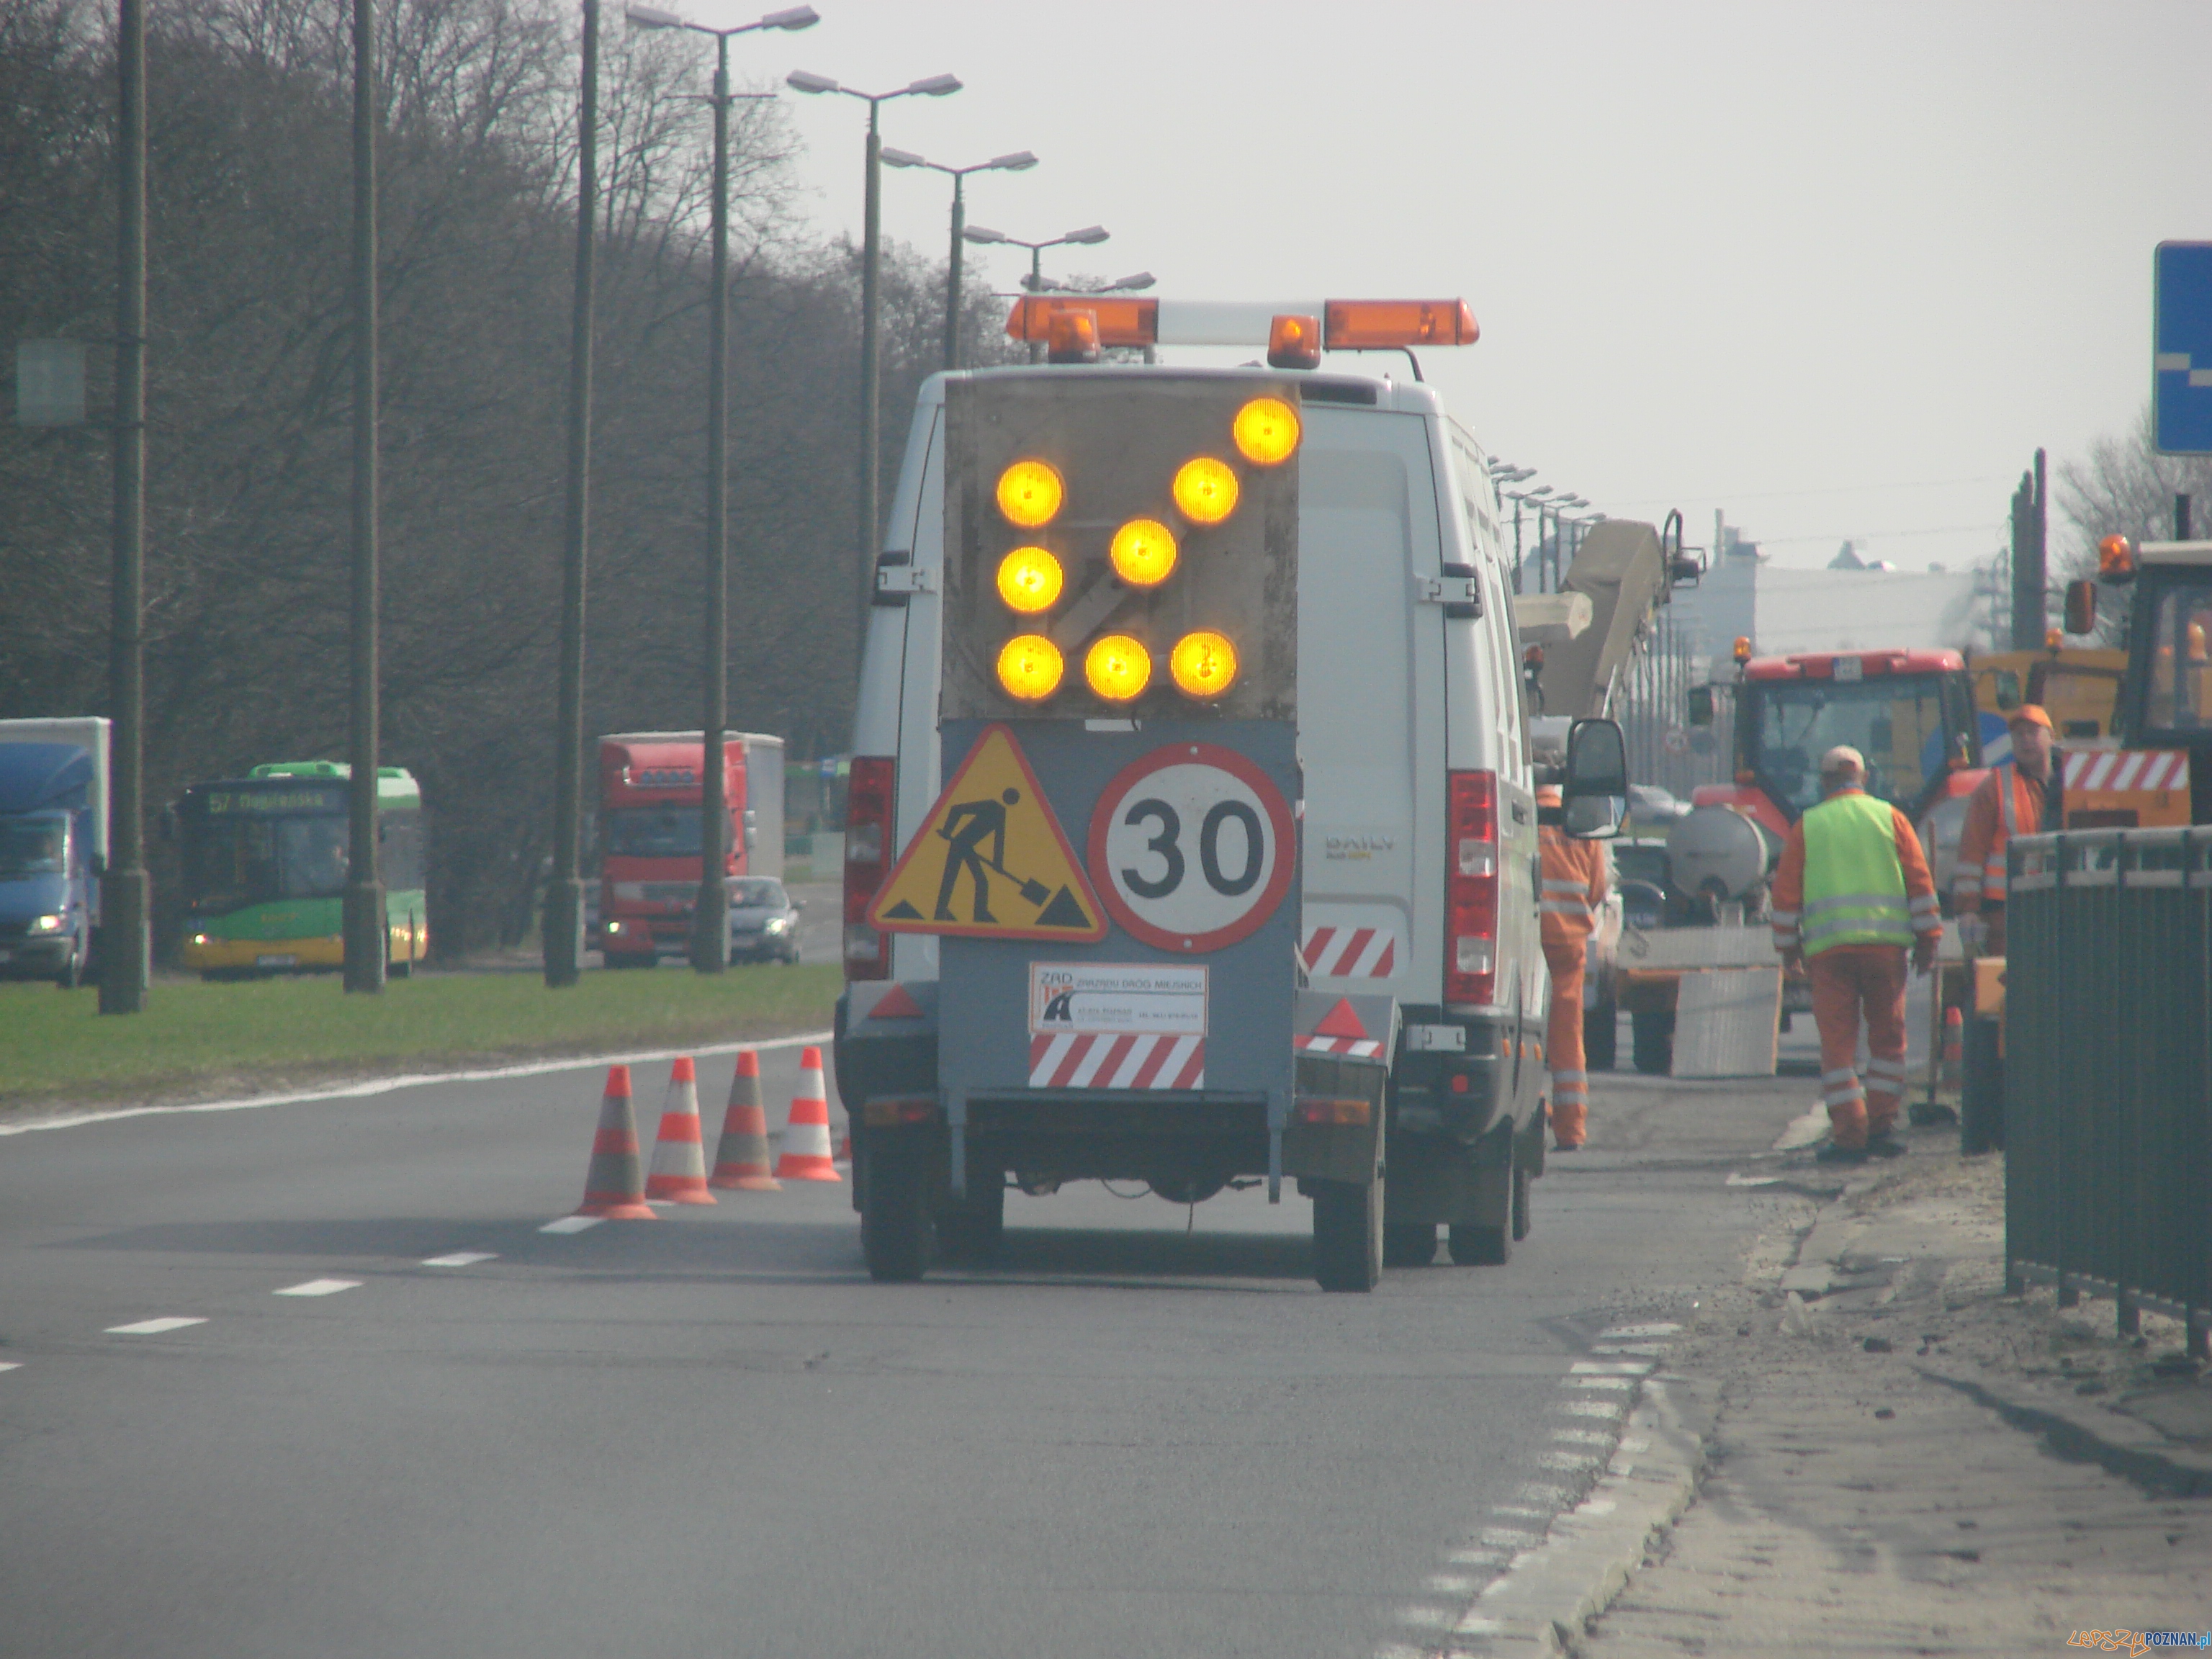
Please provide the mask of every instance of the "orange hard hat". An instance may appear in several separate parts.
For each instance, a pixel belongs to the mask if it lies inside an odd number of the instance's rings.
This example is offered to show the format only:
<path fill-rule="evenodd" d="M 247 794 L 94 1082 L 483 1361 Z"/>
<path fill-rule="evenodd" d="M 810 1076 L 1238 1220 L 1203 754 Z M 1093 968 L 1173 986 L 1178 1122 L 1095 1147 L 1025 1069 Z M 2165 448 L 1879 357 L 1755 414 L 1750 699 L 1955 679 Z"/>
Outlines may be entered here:
<path fill-rule="evenodd" d="M 2008 725 L 2025 723 L 2040 727 L 2048 732 L 2055 731 L 2053 724 L 2046 711 L 2041 706 L 2032 704 L 2023 704 L 2010 712 L 2008 717 Z"/>

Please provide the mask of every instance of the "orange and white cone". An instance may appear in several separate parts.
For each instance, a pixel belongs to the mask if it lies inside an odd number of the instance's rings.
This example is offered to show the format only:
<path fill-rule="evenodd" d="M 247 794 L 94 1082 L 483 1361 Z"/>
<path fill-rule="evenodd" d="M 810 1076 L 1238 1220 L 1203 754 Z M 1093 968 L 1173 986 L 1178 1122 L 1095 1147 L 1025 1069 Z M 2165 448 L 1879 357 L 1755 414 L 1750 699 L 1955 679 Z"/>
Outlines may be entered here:
<path fill-rule="evenodd" d="M 842 1182 L 833 1162 L 821 1054 L 817 1047 L 809 1046 L 802 1050 L 799 1084 L 791 1106 L 780 1158 L 775 1172 L 779 1178 Z"/>
<path fill-rule="evenodd" d="M 656 1219 L 644 1200 L 638 1142 L 632 1109 L 630 1078 L 628 1066 L 617 1065 L 610 1067 L 586 1179 L 586 1189 L 577 1215 L 617 1219 Z"/>
<path fill-rule="evenodd" d="M 748 1048 L 738 1051 L 715 1164 L 708 1185 L 715 1188 L 779 1192 L 782 1188 L 771 1174 L 764 1110 L 762 1101 L 758 1060 L 757 1051 Z"/>
<path fill-rule="evenodd" d="M 647 1199 L 712 1206 L 716 1201 L 708 1188 L 693 1060 L 687 1055 L 675 1059 L 645 1192 Z"/>
<path fill-rule="evenodd" d="M 1963 1072 L 1963 1012 L 1955 1004 L 1946 1009 L 1943 1042 L 1941 1053 L 1941 1077 L 1945 1086 L 1960 1087 Z"/>

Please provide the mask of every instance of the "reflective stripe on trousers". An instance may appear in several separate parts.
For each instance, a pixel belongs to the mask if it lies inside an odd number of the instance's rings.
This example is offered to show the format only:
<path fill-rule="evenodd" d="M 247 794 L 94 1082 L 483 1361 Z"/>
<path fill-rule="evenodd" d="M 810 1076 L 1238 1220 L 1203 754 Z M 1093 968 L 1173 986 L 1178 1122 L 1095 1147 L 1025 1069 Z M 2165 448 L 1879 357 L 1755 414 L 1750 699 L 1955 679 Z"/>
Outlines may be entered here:
<path fill-rule="evenodd" d="M 1547 1058 L 1550 1063 L 1553 1128 L 1559 1145 L 1578 1146 L 1584 1139 L 1588 1100 L 1583 1005 L 1585 954 L 1582 944 L 1543 940 L 1542 949 L 1552 976 L 1552 998 L 1547 1023 Z"/>

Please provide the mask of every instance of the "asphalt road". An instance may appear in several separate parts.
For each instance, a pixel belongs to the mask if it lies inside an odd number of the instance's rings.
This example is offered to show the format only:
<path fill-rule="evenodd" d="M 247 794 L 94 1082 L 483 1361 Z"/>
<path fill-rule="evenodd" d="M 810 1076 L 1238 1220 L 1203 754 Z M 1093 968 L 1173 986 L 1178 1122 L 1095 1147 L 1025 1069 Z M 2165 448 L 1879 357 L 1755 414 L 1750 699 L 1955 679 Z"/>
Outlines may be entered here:
<path fill-rule="evenodd" d="M 1727 1178 L 1773 1169 L 1772 1143 L 1812 1086 L 1600 1079 L 1590 1151 L 1556 1159 L 1536 1190 L 1535 1231 L 1507 1267 L 1394 1270 L 1370 1297 L 1323 1296 L 1310 1280 L 1307 1203 L 1246 1191 L 1185 1212 L 1088 1185 L 1046 1200 L 1012 1196 L 1003 1261 L 899 1288 L 866 1279 L 846 1188 L 805 1185 L 566 1235 L 540 1231 L 577 1202 L 597 1107 L 599 1075 L 581 1070 L 227 1113 L 136 1118 L 0 1138 L 0 1653 L 46 1656 L 741 1655 L 1369 1656 L 1421 1637 L 1589 1482 L 1635 1370 L 1706 1287 L 1734 1277 L 1766 1193 Z M 781 1125 L 797 1052 L 767 1056 L 771 1120 Z M 641 1131 L 650 1138 L 666 1067 L 638 1068 Z M 702 1062 L 710 1145 L 731 1062 Z M 199 1322 L 144 1334 L 117 1330 L 156 1319 Z"/>

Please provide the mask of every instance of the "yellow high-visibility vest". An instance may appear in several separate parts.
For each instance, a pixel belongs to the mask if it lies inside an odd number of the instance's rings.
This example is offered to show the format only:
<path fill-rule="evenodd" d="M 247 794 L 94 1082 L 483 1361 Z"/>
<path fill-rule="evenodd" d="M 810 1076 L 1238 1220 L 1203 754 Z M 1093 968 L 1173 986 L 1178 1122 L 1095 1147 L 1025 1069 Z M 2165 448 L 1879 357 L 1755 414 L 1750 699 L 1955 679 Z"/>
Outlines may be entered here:
<path fill-rule="evenodd" d="M 1890 804 L 1860 792 L 1838 793 L 1806 812 L 1802 821 L 1806 850 L 1803 902 L 1800 915 L 1801 948 L 1808 957 L 1839 945 L 1873 943 L 1909 946 L 1913 939 L 1906 886 L 1897 850 L 1893 812 Z"/>

